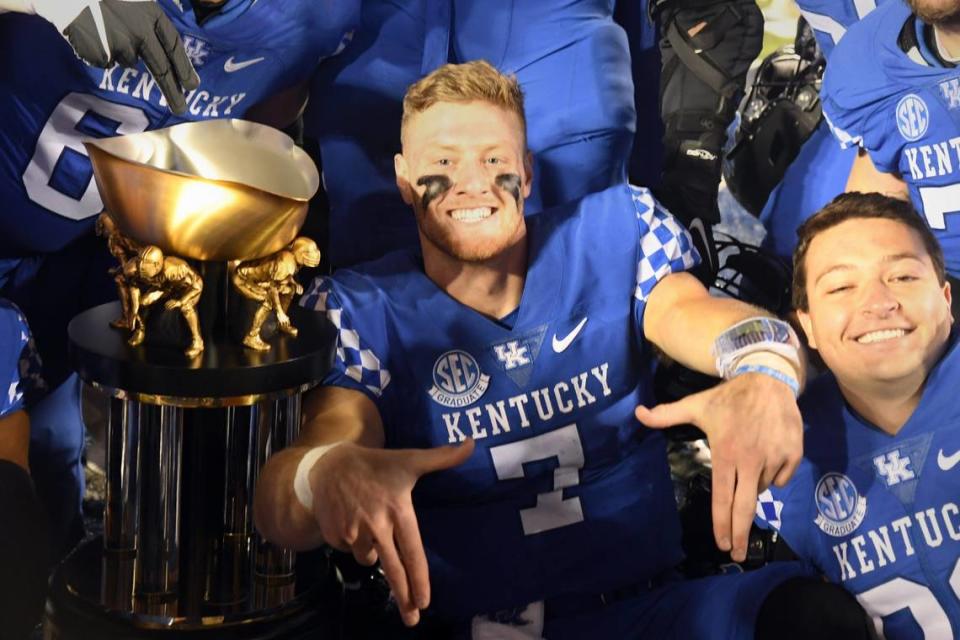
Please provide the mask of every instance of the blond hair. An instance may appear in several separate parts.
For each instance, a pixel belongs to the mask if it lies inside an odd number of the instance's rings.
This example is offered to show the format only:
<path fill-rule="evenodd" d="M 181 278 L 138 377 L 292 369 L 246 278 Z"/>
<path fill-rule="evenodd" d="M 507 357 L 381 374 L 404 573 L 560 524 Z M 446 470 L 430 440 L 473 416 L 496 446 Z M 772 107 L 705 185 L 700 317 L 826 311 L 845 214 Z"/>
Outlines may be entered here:
<path fill-rule="evenodd" d="M 439 102 L 463 103 L 477 101 L 486 102 L 515 114 L 519 119 L 524 137 L 524 148 L 526 144 L 526 122 L 524 112 L 524 97 L 515 76 L 502 74 L 485 60 L 479 60 L 458 64 L 446 64 L 435 70 L 409 87 L 403 101 L 403 114 L 401 124 L 401 141 L 410 118 Z"/>

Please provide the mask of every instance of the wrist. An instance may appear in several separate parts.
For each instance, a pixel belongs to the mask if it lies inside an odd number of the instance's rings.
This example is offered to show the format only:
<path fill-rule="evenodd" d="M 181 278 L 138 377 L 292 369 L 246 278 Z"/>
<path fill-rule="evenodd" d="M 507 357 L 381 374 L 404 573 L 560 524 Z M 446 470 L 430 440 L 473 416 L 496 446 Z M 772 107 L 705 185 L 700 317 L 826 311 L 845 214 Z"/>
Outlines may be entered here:
<path fill-rule="evenodd" d="M 791 369 L 793 378 L 798 380 L 802 378 L 803 366 L 801 360 L 799 340 L 793 330 L 787 322 L 772 317 L 752 317 L 739 322 L 730 327 L 718 336 L 713 345 L 713 354 L 718 375 L 726 380 L 732 378 L 736 369 L 743 363 L 747 363 L 773 367 L 780 370 L 784 361 Z M 748 361 L 745 359 L 758 357 L 761 359 Z M 775 359 L 765 360 L 767 356 Z"/>
<path fill-rule="evenodd" d="M 777 367 L 764 364 L 758 364 L 740 363 L 732 374 L 731 379 L 747 373 L 757 373 L 774 379 L 788 386 L 796 399 L 800 393 L 800 383 L 794 375 L 791 367 Z"/>
<path fill-rule="evenodd" d="M 320 459 L 343 442 L 336 442 L 315 447 L 306 452 L 298 464 L 293 481 L 293 490 L 298 502 L 309 512 L 313 513 L 313 501 L 314 497 L 311 479 L 313 469 Z"/>

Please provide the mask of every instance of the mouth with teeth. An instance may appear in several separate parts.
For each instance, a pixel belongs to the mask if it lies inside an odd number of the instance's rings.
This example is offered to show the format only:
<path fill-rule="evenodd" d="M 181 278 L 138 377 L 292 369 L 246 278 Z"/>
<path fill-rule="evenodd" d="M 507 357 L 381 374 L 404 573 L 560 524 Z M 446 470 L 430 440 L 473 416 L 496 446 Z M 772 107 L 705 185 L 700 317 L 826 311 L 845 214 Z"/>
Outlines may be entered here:
<path fill-rule="evenodd" d="M 450 215 L 455 221 L 470 222 L 474 222 L 483 220 L 493 215 L 494 209 L 490 207 L 475 207 L 473 208 L 463 208 L 450 211 Z"/>
<path fill-rule="evenodd" d="M 910 333 L 913 329 L 893 328 L 872 331 L 859 336 L 855 340 L 860 344 L 874 344 L 894 340 L 902 337 Z"/>

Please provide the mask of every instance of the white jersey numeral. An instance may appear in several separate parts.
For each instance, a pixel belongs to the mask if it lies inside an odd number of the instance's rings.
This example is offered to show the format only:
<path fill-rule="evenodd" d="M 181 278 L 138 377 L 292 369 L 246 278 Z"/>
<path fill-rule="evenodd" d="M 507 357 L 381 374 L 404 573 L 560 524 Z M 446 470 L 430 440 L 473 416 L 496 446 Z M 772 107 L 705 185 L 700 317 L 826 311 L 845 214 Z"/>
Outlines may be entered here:
<path fill-rule="evenodd" d="M 90 177 L 79 198 L 72 197 L 51 185 L 57 171 L 66 171 L 60 164 L 61 160 L 69 156 L 87 158 L 87 152 L 81 142 L 84 133 L 76 127 L 90 113 L 118 124 L 114 132 L 118 135 L 142 132 L 148 128 L 149 120 L 140 108 L 109 102 L 93 95 L 80 93 L 70 93 L 59 102 L 52 112 L 39 136 L 34 154 L 22 176 L 27 195 L 34 202 L 66 218 L 81 220 L 100 213 L 104 208 L 94 180 Z"/>
<path fill-rule="evenodd" d="M 950 185 L 935 187 L 919 187 L 919 193 L 923 208 L 924 215 L 929 226 L 933 229 L 941 230 L 946 228 L 946 214 L 960 212 L 960 182 Z"/>
<path fill-rule="evenodd" d="M 905 578 L 898 577 L 857 595 L 857 599 L 872 618 L 878 635 L 883 638 L 883 617 L 904 609 L 908 609 L 927 640 L 954 637 L 948 616 L 929 588 Z M 955 594 L 960 598 L 960 559 L 957 559 L 950 577 L 949 583 Z"/>
<path fill-rule="evenodd" d="M 563 499 L 563 489 L 580 484 L 580 472 L 584 464 L 584 454 L 576 424 L 571 424 L 544 434 L 504 445 L 493 447 L 490 451 L 498 479 L 503 480 L 521 478 L 525 476 L 523 465 L 529 462 L 557 458 L 559 464 L 554 473 L 554 490 L 537 495 L 536 505 L 519 511 L 525 536 L 581 522 L 584 518 L 579 496 Z"/>

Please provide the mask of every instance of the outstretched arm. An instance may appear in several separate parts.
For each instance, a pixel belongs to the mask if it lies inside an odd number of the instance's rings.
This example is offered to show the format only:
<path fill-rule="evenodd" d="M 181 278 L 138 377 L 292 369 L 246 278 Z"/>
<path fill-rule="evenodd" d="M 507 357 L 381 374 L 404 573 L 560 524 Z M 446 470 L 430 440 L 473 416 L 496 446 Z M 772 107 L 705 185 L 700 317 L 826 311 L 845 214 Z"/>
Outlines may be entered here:
<path fill-rule="evenodd" d="M 743 372 L 716 387 L 652 409 L 637 407 L 637 418 L 649 427 L 661 428 L 688 423 L 695 424 L 705 432 L 711 447 L 713 467 L 713 522 L 717 545 L 738 560 L 745 559 L 747 541 L 758 493 L 772 483 L 782 485 L 790 478 L 802 457 L 802 425 L 794 391 L 786 381 L 801 383 L 805 374 L 803 362 L 794 362 L 773 350 L 760 349 L 737 361 L 736 369 Z M 713 345 L 729 328 L 748 318 L 770 315 L 735 299 L 712 297 L 692 275 L 677 273 L 665 277 L 650 294 L 644 316 L 644 335 L 669 356 L 687 366 L 712 375 L 719 375 Z"/>
<path fill-rule="evenodd" d="M 254 516 L 257 527 L 267 540 L 296 549 L 309 549 L 324 543 L 353 554 L 359 563 L 367 565 L 380 561 L 405 623 L 413 626 L 419 619 L 419 610 L 429 605 L 430 595 L 427 564 L 410 492 L 421 475 L 459 465 L 473 452 L 472 440 L 459 446 L 428 449 L 384 450 L 383 424 L 375 404 L 361 392 L 337 387 L 320 387 L 305 398 L 302 432 L 293 446 L 272 456 L 264 468 L 255 491 Z"/>

